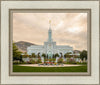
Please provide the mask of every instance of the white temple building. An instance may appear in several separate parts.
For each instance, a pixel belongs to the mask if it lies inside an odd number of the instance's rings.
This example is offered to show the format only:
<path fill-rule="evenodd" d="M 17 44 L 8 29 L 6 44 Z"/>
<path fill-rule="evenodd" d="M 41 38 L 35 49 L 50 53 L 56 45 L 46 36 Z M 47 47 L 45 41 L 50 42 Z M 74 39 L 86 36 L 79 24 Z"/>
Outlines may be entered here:
<path fill-rule="evenodd" d="M 62 56 L 63 55 L 68 52 L 74 53 L 73 52 L 73 47 L 71 47 L 67 45 L 56 45 L 56 41 L 55 43 L 52 38 L 52 32 L 51 27 L 50 25 L 48 32 L 48 39 L 45 43 L 44 41 L 44 45 L 32 45 L 28 47 L 27 48 L 27 54 L 30 55 L 33 53 L 35 53 L 37 55 L 39 52 L 40 56 L 44 53 L 47 55 L 48 55 L 49 59 L 51 56 L 51 58 L 54 56 L 52 55 L 58 53 L 60 56 L 62 52 Z"/>

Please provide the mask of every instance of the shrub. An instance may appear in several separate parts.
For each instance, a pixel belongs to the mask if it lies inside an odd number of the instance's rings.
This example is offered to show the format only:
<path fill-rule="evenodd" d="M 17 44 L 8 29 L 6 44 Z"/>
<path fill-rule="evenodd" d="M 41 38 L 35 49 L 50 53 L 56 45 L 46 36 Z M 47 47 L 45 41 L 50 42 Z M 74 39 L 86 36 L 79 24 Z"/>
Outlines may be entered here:
<path fill-rule="evenodd" d="M 18 64 L 22 63 L 18 60 L 16 60 L 12 62 L 14 63 L 12 64 Z"/>
<path fill-rule="evenodd" d="M 83 62 L 82 64 L 87 64 L 87 62 Z"/>
<path fill-rule="evenodd" d="M 49 59 L 44 59 L 44 63 L 46 63 L 48 60 Z"/>
<path fill-rule="evenodd" d="M 30 56 L 26 54 L 21 56 L 23 57 L 21 58 L 26 58 Z"/>
<path fill-rule="evenodd" d="M 57 63 L 54 63 L 55 66 Z"/>
<path fill-rule="evenodd" d="M 71 64 L 76 64 L 75 60 L 73 59 L 69 59 L 68 63 Z"/>
<path fill-rule="evenodd" d="M 87 64 L 87 62 L 82 62 L 84 63 L 79 63 L 82 64 Z"/>
<path fill-rule="evenodd" d="M 59 58 L 58 61 L 58 63 L 63 63 L 63 59 L 61 58 Z"/>
<path fill-rule="evenodd" d="M 27 64 L 27 62 L 23 62 L 20 64 Z"/>
<path fill-rule="evenodd" d="M 52 59 L 53 63 L 54 63 L 56 59 L 54 58 Z"/>
<path fill-rule="evenodd" d="M 32 60 L 31 58 L 30 63 L 31 64 L 35 64 L 35 60 Z"/>
<path fill-rule="evenodd" d="M 42 63 L 40 57 L 37 61 L 37 63 Z"/>
<path fill-rule="evenodd" d="M 35 53 L 32 53 L 31 57 L 35 58 L 36 57 Z"/>
<path fill-rule="evenodd" d="M 13 64 L 18 64 L 18 62 L 13 62 Z"/>
<path fill-rule="evenodd" d="M 53 59 L 49 59 L 49 62 L 53 61 L 51 60 Z"/>

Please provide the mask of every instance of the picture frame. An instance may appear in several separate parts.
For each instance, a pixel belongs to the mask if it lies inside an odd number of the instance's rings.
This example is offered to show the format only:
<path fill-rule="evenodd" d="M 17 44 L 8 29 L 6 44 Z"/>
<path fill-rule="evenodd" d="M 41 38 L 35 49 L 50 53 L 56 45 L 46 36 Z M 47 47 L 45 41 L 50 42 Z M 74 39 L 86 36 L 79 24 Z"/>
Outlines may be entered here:
<path fill-rule="evenodd" d="M 10 57 L 9 68 L 10 66 L 9 71 L 10 72 L 9 75 L 12 76 L 16 76 L 14 75 L 18 76 L 22 75 L 20 76 L 35 76 L 33 75 L 38 76 L 45 76 L 43 75 L 48 76 L 63 76 L 61 75 L 66 76 L 81 76 L 79 75 L 83 76 L 81 75 L 86 76 L 92 75 L 91 74 L 91 69 L 90 71 L 91 67 L 91 63 L 90 65 L 91 61 L 90 57 L 88 57 L 88 71 L 86 72 L 78 72 L 80 73 L 76 72 L 78 73 L 74 72 L 64 72 L 66 73 L 62 72 L 64 73 L 58 72 L 55 73 L 47 72 L 48 73 L 44 72 L 46 73 L 42 72 L 29 73 L 25 72 L 27 73 L 23 72 L 25 73 L 21 72 L 22 73 L 17 72 L 13 72 L 13 70 L 12 66 L 13 68 L 12 64 L 13 66 L 12 61 L 12 57 L 13 59 L 12 54 L 12 45 L 13 41 L 12 38 L 13 30 L 12 32 L 13 28 L 12 22 L 13 24 L 12 20 L 13 22 L 13 13 L 47 13 L 51 12 L 50 13 L 52 12 L 53 13 L 57 12 L 55 13 L 68 13 L 66 12 L 70 13 L 74 13 L 72 12 L 77 13 L 81 13 L 79 12 L 83 13 L 87 13 L 87 22 L 88 30 L 87 28 L 88 31 L 87 36 L 88 34 L 87 39 L 88 37 L 88 42 L 87 42 L 89 50 L 88 48 L 88 56 L 92 55 L 91 54 L 91 50 L 89 49 L 91 49 L 91 45 L 90 40 L 91 42 L 90 38 L 91 40 L 90 35 L 91 37 L 91 31 L 90 33 L 91 30 L 90 25 L 91 21 L 90 23 L 91 17 L 90 19 L 91 15 L 90 12 L 92 11 L 90 9 L 82 10 L 81 12 L 81 9 L 76 9 L 78 10 L 73 9 L 69 10 L 64 9 L 62 10 L 52 9 L 54 10 L 49 10 L 49 11 L 45 9 L 40 10 L 34 9 L 30 10 L 24 9 L 26 10 L 21 9 L 17 10 L 19 9 L 10 9 L 9 12 L 10 17 L 9 18 L 10 22 L 9 20 L 10 24 L 9 22 L 10 26 L 9 24 L 10 34 L 9 32 L 10 36 L 9 34 L 10 38 L 9 36 L 10 42 L 9 40 L 10 46 L 10 53 L 9 51 L 10 55 L 9 54 Z"/>
<path fill-rule="evenodd" d="M 84 1 L 86 0 L 79 1 L 81 0 L 75 1 L 76 0 L 71 1 L 65 0 L 67 1 L 40 1 L 42 0 L 38 1 L 10 1 L 2 0 L 1 3 L 1 60 L 0 58 L 1 62 L 1 85 L 6 84 L 81 84 L 92 84 L 96 85 L 95 84 L 99 85 L 99 69 L 100 65 L 99 52 L 99 0 L 94 0 Z M 88 30 L 88 49 L 89 51 L 88 56 L 92 56 L 87 60 L 89 60 L 88 67 L 88 73 L 13 73 L 12 70 L 12 49 L 12 23 L 11 25 L 12 21 L 11 13 L 13 12 L 17 12 L 21 10 L 21 12 L 28 12 L 26 11 L 27 9 L 30 13 L 34 8 L 36 12 L 38 9 L 39 11 L 44 10 L 64 10 L 62 11 L 67 10 L 68 12 L 72 12 L 73 10 L 77 12 L 84 12 L 84 11 L 88 13 L 88 28 L 91 28 L 89 29 Z M 97 56 L 98 57 L 93 57 L 93 56 Z M 80 82 L 79 80 L 80 78 Z M 20 3 L 21 2 L 23 3 Z M 5 25 L 6 24 L 8 25 Z M 8 57 L 5 57 L 6 56 Z M 59 80 L 61 81 L 58 81 Z M 26 82 L 23 82 L 24 81 Z M 39 81 L 41 82 L 38 82 Z M 72 82 L 73 81 L 75 82 Z"/>

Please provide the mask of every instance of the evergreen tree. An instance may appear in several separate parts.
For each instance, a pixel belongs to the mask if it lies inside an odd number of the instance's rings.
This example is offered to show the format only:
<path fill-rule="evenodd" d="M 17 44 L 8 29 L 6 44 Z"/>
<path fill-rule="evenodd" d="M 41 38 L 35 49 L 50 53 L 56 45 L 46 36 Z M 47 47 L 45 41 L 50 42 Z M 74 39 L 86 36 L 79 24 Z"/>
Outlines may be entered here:
<path fill-rule="evenodd" d="M 88 51 L 84 50 L 80 53 L 80 57 L 83 61 L 84 58 L 87 59 L 87 52 Z"/>
<path fill-rule="evenodd" d="M 22 61 L 22 56 L 20 51 L 18 51 L 18 49 L 16 45 L 15 44 L 14 42 L 13 44 L 13 62 L 14 60 L 18 60 Z"/>

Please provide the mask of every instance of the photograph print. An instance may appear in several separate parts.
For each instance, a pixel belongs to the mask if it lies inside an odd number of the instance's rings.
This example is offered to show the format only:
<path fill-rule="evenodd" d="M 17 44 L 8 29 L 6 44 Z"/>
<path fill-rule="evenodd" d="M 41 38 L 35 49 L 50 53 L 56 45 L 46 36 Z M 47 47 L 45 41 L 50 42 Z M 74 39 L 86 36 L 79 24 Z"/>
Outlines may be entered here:
<path fill-rule="evenodd" d="M 88 54 L 87 45 L 87 13 L 27 13 L 19 13 L 15 12 L 17 13 L 13 13 L 13 35 L 12 52 L 13 72 L 87 72 L 88 66 L 87 67 L 88 59 L 87 52 Z"/>

